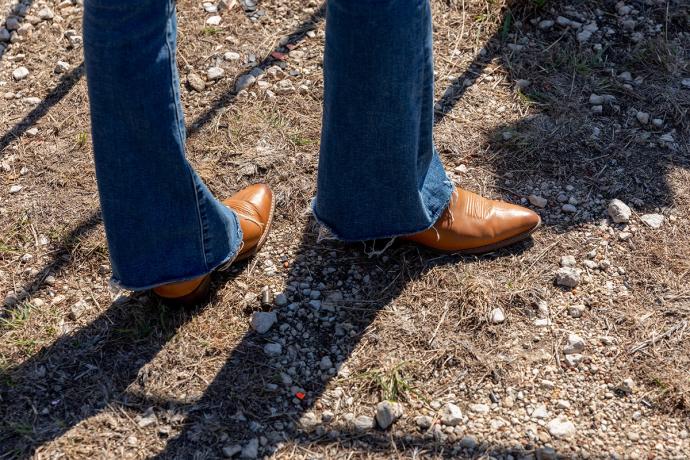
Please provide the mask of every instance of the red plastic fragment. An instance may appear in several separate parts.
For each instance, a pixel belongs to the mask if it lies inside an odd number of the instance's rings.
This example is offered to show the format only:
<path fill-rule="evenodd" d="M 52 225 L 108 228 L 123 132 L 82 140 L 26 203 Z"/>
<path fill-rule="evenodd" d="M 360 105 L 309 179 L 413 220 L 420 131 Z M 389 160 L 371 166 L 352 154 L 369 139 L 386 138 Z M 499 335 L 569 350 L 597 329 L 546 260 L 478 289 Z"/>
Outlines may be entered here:
<path fill-rule="evenodd" d="M 286 58 L 286 54 L 282 53 L 278 51 L 273 51 L 271 54 L 272 57 L 277 60 L 284 61 Z"/>
<path fill-rule="evenodd" d="M 305 393 L 301 392 L 297 392 L 295 395 L 299 400 L 303 400 L 305 397 Z"/>

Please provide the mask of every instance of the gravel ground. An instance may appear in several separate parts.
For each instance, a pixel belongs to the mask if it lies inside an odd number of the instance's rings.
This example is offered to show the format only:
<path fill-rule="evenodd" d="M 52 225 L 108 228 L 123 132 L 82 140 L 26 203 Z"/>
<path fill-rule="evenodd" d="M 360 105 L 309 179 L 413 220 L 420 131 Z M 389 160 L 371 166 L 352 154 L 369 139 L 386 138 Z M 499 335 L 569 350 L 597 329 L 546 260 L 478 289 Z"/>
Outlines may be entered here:
<path fill-rule="evenodd" d="M 545 225 L 529 243 L 482 257 L 441 256 L 400 242 L 383 250 L 386 242 L 346 245 L 319 238 L 319 230 L 306 210 L 314 191 L 322 97 L 323 5 L 312 1 L 178 2 L 179 60 L 190 159 L 213 191 L 223 197 L 247 184 L 266 180 L 277 192 L 276 228 L 258 257 L 215 276 L 212 300 L 194 310 L 169 309 L 147 294 L 112 291 L 92 163 L 81 45 L 81 1 L 0 1 L 0 302 L 0 458 L 497 458 L 690 458 L 690 290 L 690 121 L 690 5 L 682 0 L 484 2 L 471 0 L 433 1 L 437 106 L 436 143 L 455 183 L 476 192 L 530 206 L 541 213 Z"/>

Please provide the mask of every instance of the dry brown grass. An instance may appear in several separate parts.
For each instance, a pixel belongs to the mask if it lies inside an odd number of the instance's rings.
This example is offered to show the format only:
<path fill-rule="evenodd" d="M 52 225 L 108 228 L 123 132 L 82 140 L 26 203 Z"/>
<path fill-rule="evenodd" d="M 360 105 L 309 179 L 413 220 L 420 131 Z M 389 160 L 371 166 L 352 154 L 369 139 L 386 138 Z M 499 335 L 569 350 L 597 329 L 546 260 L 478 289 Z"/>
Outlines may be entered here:
<path fill-rule="evenodd" d="M 565 397 L 557 389 L 545 396 L 537 387 L 543 377 L 584 389 L 571 397 L 582 431 L 574 441 L 543 440 L 544 427 L 536 427 L 537 439 L 512 438 L 503 430 L 482 433 L 483 453 L 533 452 L 535 447 L 552 442 L 565 456 L 597 456 L 613 448 L 652 455 L 663 428 L 688 429 L 690 360 L 688 283 L 690 252 L 689 91 L 678 88 L 678 77 L 688 73 L 688 39 L 682 14 L 651 6 L 647 14 L 669 25 L 665 34 L 639 47 L 623 40 L 607 52 L 616 69 L 644 76 L 646 83 L 631 93 L 612 77 L 605 61 L 567 35 L 531 34 L 534 45 L 517 54 L 506 46 L 535 31 L 529 20 L 544 14 L 533 3 L 434 1 L 437 98 L 442 99 L 436 129 L 437 145 L 449 170 L 463 163 L 470 172 L 453 176 L 464 188 L 517 202 L 543 183 L 559 190 L 574 182 L 584 197 L 603 199 L 592 211 L 567 219 L 549 210 L 533 244 L 481 258 L 442 257 L 407 246 L 396 246 L 379 258 L 367 258 L 360 246 L 316 242 L 316 230 L 305 212 L 314 190 L 320 126 L 322 23 L 317 23 L 317 36 L 300 41 L 305 59 L 287 64 L 303 71 L 294 81 L 311 80 L 309 93 L 267 99 L 260 90 L 237 98 L 232 90 L 234 78 L 247 69 L 227 64 L 226 77 L 204 92 L 182 91 L 189 132 L 188 155 L 214 193 L 224 196 L 251 182 L 267 181 L 278 194 L 277 227 L 261 257 L 213 279 L 217 290 L 209 304 L 197 311 L 170 310 L 145 294 L 116 297 L 108 288 L 107 250 L 101 226 L 91 156 L 85 83 L 52 74 L 56 46 L 75 68 L 81 61 L 80 50 L 65 50 L 61 29 L 80 28 L 78 14 L 67 18 L 57 29 L 41 27 L 28 42 L 11 47 L 31 55 L 32 86 L 6 85 L 57 102 L 29 121 L 40 129 L 38 137 L 26 137 L 22 123 L 31 110 L 18 102 L 0 104 L 0 146 L 0 162 L 10 162 L 12 171 L 0 173 L 0 293 L 16 292 L 20 304 L 3 309 L 0 333 L 0 456 L 146 458 L 163 452 L 182 458 L 219 457 L 223 446 L 255 437 L 246 423 L 232 418 L 238 410 L 267 426 L 284 421 L 286 440 L 270 443 L 279 458 L 435 458 L 460 456 L 452 440 L 441 441 L 417 430 L 411 416 L 432 411 L 431 402 L 453 400 L 462 405 L 519 390 L 541 402 Z M 325 325 L 302 342 L 325 351 L 338 346 L 346 372 L 324 380 L 316 375 L 296 381 L 309 396 L 289 413 L 271 413 L 271 407 L 282 403 L 265 385 L 280 380 L 280 370 L 261 353 L 262 339 L 246 331 L 248 318 L 264 286 L 275 292 L 307 276 L 332 288 L 342 280 L 355 294 L 340 307 L 338 321 L 350 326 L 348 339 L 340 339 Z M 181 75 L 192 69 L 202 74 L 221 50 L 230 49 L 262 59 L 314 12 L 317 3 L 263 2 L 269 19 L 251 23 L 238 8 L 227 14 L 217 32 L 207 28 L 197 3 L 179 1 Z M 676 218 L 656 232 L 639 225 L 631 242 L 618 241 L 617 233 L 599 225 L 608 199 L 619 196 L 630 203 L 639 198 L 636 213 L 660 211 Z M 624 274 L 592 274 L 590 281 L 570 292 L 552 286 L 560 255 L 575 254 L 579 261 L 594 248 Z M 399 398 L 409 415 L 389 432 L 356 433 L 343 419 L 344 413 L 367 413 L 382 398 Z M 650 436 L 639 445 L 622 436 L 605 438 L 606 446 L 591 443 L 605 413 L 622 414 L 610 425 L 628 424 L 638 407 L 648 418 Z M 643 109 L 666 120 L 665 132 L 675 128 L 676 151 L 649 146 L 649 132 L 638 127 L 628 109 Z M 580 333 L 588 342 L 587 362 L 579 373 L 564 367 L 560 350 L 567 331 Z M 296 421 L 304 412 L 336 411 L 338 436 L 298 429 Z M 594 395 L 630 376 L 640 385 L 631 399 L 608 399 L 606 409 L 590 410 Z M 615 94 L 622 110 L 592 117 L 586 100 L 591 92 Z M 534 328 L 536 303 L 548 300 L 552 327 Z M 489 311 L 501 306 L 509 319 L 500 326 L 488 322 Z M 587 304 L 583 319 L 570 319 L 565 310 L 574 303 Z M 138 420 L 152 407 L 157 423 L 142 427 Z M 12 66 L 6 56 L 0 63 L 0 80 L 7 80 Z M 627 286 L 627 297 L 607 289 L 606 280 Z M 82 299 L 88 306 L 82 314 L 70 316 L 72 306 Z M 9 185 L 19 181 L 26 187 L 19 195 L 8 195 Z M 602 335 L 615 337 L 615 348 L 597 345 Z M 278 268 L 276 275 L 266 275 L 264 262 L 270 258 Z M 592 11 L 599 2 L 577 1 L 576 7 Z M 518 78 L 532 81 L 527 89 L 516 88 Z M 25 252 L 35 255 L 30 263 L 19 262 Z M 509 7 L 513 24 L 503 33 Z M 600 139 L 590 137 L 594 126 L 601 128 Z M 568 3 L 550 3 L 557 11 Z"/>

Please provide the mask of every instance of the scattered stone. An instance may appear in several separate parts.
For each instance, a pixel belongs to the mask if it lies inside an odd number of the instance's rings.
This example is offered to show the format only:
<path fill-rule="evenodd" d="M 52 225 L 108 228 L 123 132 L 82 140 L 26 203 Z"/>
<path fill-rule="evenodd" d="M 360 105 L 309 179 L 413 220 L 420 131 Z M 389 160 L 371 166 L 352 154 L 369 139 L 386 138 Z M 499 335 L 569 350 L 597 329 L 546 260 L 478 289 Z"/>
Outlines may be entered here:
<path fill-rule="evenodd" d="M 529 202 L 533 205 L 539 208 L 543 208 L 547 206 L 548 200 L 540 196 L 534 195 L 530 195 L 528 198 Z"/>
<path fill-rule="evenodd" d="M 58 74 L 64 73 L 70 70 L 70 65 L 66 62 L 58 60 L 56 64 L 56 67 L 54 68 L 54 72 Z"/>
<path fill-rule="evenodd" d="M 647 125 L 649 122 L 650 118 L 650 114 L 645 112 L 639 111 L 635 114 L 637 119 L 642 125 Z"/>
<path fill-rule="evenodd" d="M 332 368 L 333 368 L 333 364 L 329 356 L 327 355 L 320 360 L 319 366 L 321 370 L 326 371 Z"/>
<path fill-rule="evenodd" d="M 39 19 L 44 20 L 50 20 L 54 18 L 54 14 L 52 10 L 48 7 L 47 6 L 38 11 L 37 15 Z"/>
<path fill-rule="evenodd" d="M 568 307 L 568 313 L 571 317 L 575 318 L 579 318 L 582 316 L 586 309 L 585 305 L 581 304 L 575 304 L 577 305 L 572 305 Z"/>
<path fill-rule="evenodd" d="M 645 214 L 640 217 L 641 221 L 651 228 L 656 229 L 660 228 L 663 224 L 665 220 L 664 216 L 660 214 Z"/>
<path fill-rule="evenodd" d="M 574 288 L 578 286 L 581 280 L 581 276 L 579 270 L 575 268 L 569 267 L 562 267 L 557 271 L 556 276 L 556 283 L 561 286 L 569 287 L 570 288 Z"/>
<path fill-rule="evenodd" d="M 587 42 L 592 36 L 592 32 L 588 30 L 582 30 L 581 32 L 577 33 L 577 38 L 578 42 L 583 43 Z"/>
<path fill-rule="evenodd" d="M 560 266 L 563 267 L 575 267 L 576 265 L 576 260 L 574 256 L 570 255 L 566 255 L 561 257 L 560 262 Z"/>
<path fill-rule="evenodd" d="M 633 393 L 635 388 L 635 384 L 633 380 L 631 378 L 627 378 L 622 381 L 615 389 L 618 393 L 625 395 L 629 395 Z"/>
<path fill-rule="evenodd" d="M 233 457 L 242 451 L 242 447 L 239 445 L 230 445 L 232 446 L 227 446 L 223 447 L 222 451 L 223 455 L 227 458 L 231 458 Z"/>
<path fill-rule="evenodd" d="M 219 0 L 217 6 L 217 7 L 219 11 L 224 10 L 229 10 L 233 8 L 237 3 L 237 0 Z"/>
<path fill-rule="evenodd" d="M 545 405 L 541 404 L 534 409 L 535 410 L 531 413 L 532 418 L 540 419 L 544 419 L 548 417 L 548 412 Z"/>
<path fill-rule="evenodd" d="M 585 347 L 585 342 L 582 338 L 575 334 L 570 333 L 568 336 L 567 343 L 563 350 L 565 355 L 581 353 Z"/>
<path fill-rule="evenodd" d="M 219 26 L 222 20 L 221 16 L 217 15 L 216 15 L 209 17 L 206 21 L 206 25 L 211 26 Z"/>
<path fill-rule="evenodd" d="M 500 324 L 504 322 L 505 320 L 505 316 L 504 311 L 500 308 L 496 308 L 491 311 L 490 315 L 490 319 L 491 323 L 496 324 Z"/>
<path fill-rule="evenodd" d="M 21 100 L 24 102 L 31 105 L 37 105 L 41 103 L 41 99 L 37 97 L 26 97 Z"/>
<path fill-rule="evenodd" d="M 460 444 L 463 448 L 470 450 L 472 450 L 476 448 L 478 444 L 477 440 L 474 437 L 467 435 L 461 439 Z"/>
<path fill-rule="evenodd" d="M 576 213 L 577 211 L 577 207 L 569 203 L 562 206 L 562 210 L 567 213 Z"/>
<path fill-rule="evenodd" d="M 212 67 L 207 70 L 207 78 L 212 81 L 218 80 L 222 78 L 224 78 L 223 77 L 225 73 L 224 69 L 223 69 L 219 67 Z"/>
<path fill-rule="evenodd" d="M 81 46 L 83 42 L 83 37 L 73 32 L 75 31 L 70 31 L 74 33 L 72 33 L 68 35 L 66 32 L 66 37 L 67 37 L 71 47 L 76 48 Z"/>
<path fill-rule="evenodd" d="M 589 103 L 593 105 L 602 105 L 604 102 L 604 97 L 593 93 L 593 94 L 590 95 L 589 99 Z"/>
<path fill-rule="evenodd" d="M 543 20 L 539 22 L 538 27 L 543 30 L 549 29 L 553 27 L 555 23 L 553 20 Z"/>
<path fill-rule="evenodd" d="M 267 312 L 257 311 L 252 314 L 251 321 L 251 326 L 257 333 L 262 334 L 266 333 L 275 323 L 277 320 L 277 316 L 275 312 Z"/>
<path fill-rule="evenodd" d="M 235 88 L 237 92 L 241 91 L 248 88 L 253 85 L 256 81 L 256 77 L 250 74 L 244 74 L 239 77 L 236 82 Z"/>
<path fill-rule="evenodd" d="M 299 423 L 301 427 L 308 431 L 311 431 L 316 428 L 319 424 L 319 420 L 313 412 L 310 411 L 305 413 L 302 417 L 300 417 Z"/>
<path fill-rule="evenodd" d="M 15 31 L 19 29 L 21 24 L 20 23 L 19 19 L 17 17 L 11 16 L 6 19 L 5 27 L 10 31 Z"/>
<path fill-rule="evenodd" d="M 157 418 L 152 408 L 148 408 L 142 415 L 143 416 L 138 417 L 137 424 L 140 428 L 144 428 L 153 424 L 157 423 Z"/>
<path fill-rule="evenodd" d="M 415 422 L 419 429 L 426 430 L 428 429 L 432 426 L 433 422 L 433 421 L 432 417 L 425 415 L 421 415 L 416 417 L 415 418 Z"/>
<path fill-rule="evenodd" d="M 285 79 L 276 83 L 274 90 L 276 94 L 281 95 L 291 94 L 296 90 L 291 80 Z"/>
<path fill-rule="evenodd" d="M 23 189 L 23 186 L 19 185 L 12 185 L 9 190 L 10 195 L 11 194 L 15 194 L 19 192 Z"/>
<path fill-rule="evenodd" d="M 32 24 L 28 23 L 24 23 L 17 31 L 17 34 L 21 36 L 30 36 L 34 28 Z"/>
<path fill-rule="evenodd" d="M 227 51 L 229 52 L 224 53 L 224 59 L 228 61 L 236 61 L 240 59 L 241 57 L 241 55 L 239 53 L 231 51 Z"/>
<path fill-rule="evenodd" d="M 309 301 L 308 304 L 312 309 L 316 310 L 320 310 L 321 306 L 321 301 L 319 300 L 313 299 Z"/>
<path fill-rule="evenodd" d="M 447 403 L 443 408 L 441 412 L 441 423 L 447 426 L 456 426 L 462 422 L 462 413 L 460 409 L 457 405 L 451 403 Z"/>
<path fill-rule="evenodd" d="M 246 458 L 253 459 L 258 457 L 259 441 L 257 438 L 253 438 L 243 447 L 240 456 L 242 458 Z"/>
<path fill-rule="evenodd" d="M 29 74 L 30 73 L 28 69 L 27 68 L 22 66 L 23 67 L 19 67 L 13 71 L 12 75 L 15 80 L 18 81 L 25 79 Z"/>
<path fill-rule="evenodd" d="M 686 78 L 681 81 L 681 85 L 686 88 L 690 88 L 690 78 Z"/>
<path fill-rule="evenodd" d="M 265 354 L 269 356 L 274 357 L 278 356 L 282 354 L 282 347 L 280 344 L 276 343 L 269 343 L 265 345 L 264 346 L 264 350 Z"/>
<path fill-rule="evenodd" d="M 382 401 L 377 405 L 376 412 L 376 420 L 379 426 L 384 430 L 389 427 L 403 415 L 403 410 L 402 405 L 396 402 L 386 401 Z"/>
<path fill-rule="evenodd" d="M 274 301 L 275 305 L 279 307 L 283 307 L 287 305 L 289 301 L 287 297 L 284 293 L 280 293 L 275 296 Z"/>
<path fill-rule="evenodd" d="M 558 16 L 556 19 L 556 23 L 559 25 L 566 27 L 571 25 L 572 21 L 570 19 L 563 16 Z"/>
<path fill-rule="evenodd" d="M 75 321 L 82 316 L 84 312 L 88 309 L 88 304 L 84 300 L 80 300 L 74 304 L 70 307 L 70 311 L 68 315 L 68 318 Z"/>
<path fill-rule="evenodd" d="M 565 360 L 568 366 L 574 368 L 578 367 L 579 363 L 585 358 L 582 354 L 575 353 L 573 354 L 569 354 L 565 355 Z"/>
<path fill-rule="evenodd" d="M 607 209 L 609 215 L 615 223 L 627 223 L 631 216 L 632 212 L 630 208 L 625 203 L 618 199 L 613 199 L 609 204 Z"/>
<path fill-rule="evenodd" d="M 202 92 L 205 89 L 206 85 L 203 79 L 198 75 L 194 73 L 189 73 L 187 77 L 187 82 L 191 88 L 198 92 Z"/>
<path fill-rule="evenodd" d="M 583 265 L 591 270 L 596 270 L 599 266 L 599 265 L 596 261 L 589 259 L 586 260 L 582 262 L 582 266 Z"/>
<path fill-rule="evenodd" d="M 544 327 L 549 326 L 552 324 L 550 319 L 546 318 L 538 318 L 534 320 L 533 324 L 538 327 Z"/>
<path fill-rule="evenodd" d="M 625 71 L 618 75 L 618 79 L 619 79 L 626 82 L 632 82 L 633 80 L 631 73 L 629 71 Z"/>
<path fill-rule="evenodd" d="M 576 429 L 575 425 L 566 418 L 562 416 L 552 420 L 547 424 L 547 428 L 549 432 L 553 437 L 558 438 L 569 438 L 573 437 L 576 433 Z"/>
<path fill-rule="evenodd" d="M 469 407 L 470 411 L 480 414 L 485 414 L 489 413 L 490 409 L 488 405 L 480 403 L 475 403 L 477 404 L 470 404 Z"/>
<path fill-rule="evenodd" d="M 353 423 L 356 430 L 362 432 L 370 430 L 374 425 L 374 421 L 371 417 L 364 415 L 360 415 L 354 419 Z"/>
<path fill-rule="evenodd" d="M 571 404 L 570 402 L 566 400 L 561 399 L 557 401 L 557 408 L 564 410 L 569 409 L 571 408 Z"/>

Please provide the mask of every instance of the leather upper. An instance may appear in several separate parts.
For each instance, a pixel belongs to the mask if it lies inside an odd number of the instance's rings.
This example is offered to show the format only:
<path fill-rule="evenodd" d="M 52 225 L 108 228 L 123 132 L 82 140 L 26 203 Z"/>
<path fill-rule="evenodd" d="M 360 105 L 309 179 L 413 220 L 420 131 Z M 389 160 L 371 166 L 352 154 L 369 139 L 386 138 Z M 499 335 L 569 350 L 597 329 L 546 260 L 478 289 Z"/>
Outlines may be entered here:
<path fill-rule="evenodd" d="M 541 221 L 539 215 L 527 208 L 500 201 L 487 199 L 466 190 L 456 189 L 447 208 L 432 228 L 403 238 L 442 251 L 459 251 L 486 248 L 490 250 L 501 247 L 501 243 L 509 243 L 523 235 L 525 236 L 538 227 Z"/>
<path fill-rule="evenodd" d="M 273 204 L 273 194 L 269 186 L 264 184 L 256 184 L 245 188 L 223 201 L 223 203 L 232 209 L 238 215 L 243 235 L 243 245 L 235 260 L 240 259 L 245 256 L 252 253 L 266 233 L 267 228 L 270 224 L 272 216 Z"/>

